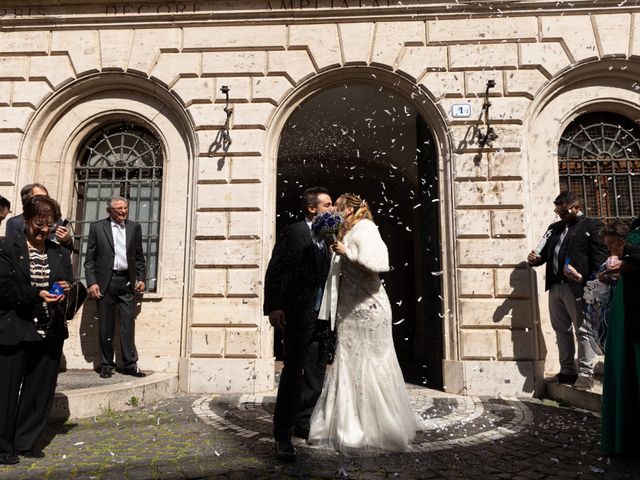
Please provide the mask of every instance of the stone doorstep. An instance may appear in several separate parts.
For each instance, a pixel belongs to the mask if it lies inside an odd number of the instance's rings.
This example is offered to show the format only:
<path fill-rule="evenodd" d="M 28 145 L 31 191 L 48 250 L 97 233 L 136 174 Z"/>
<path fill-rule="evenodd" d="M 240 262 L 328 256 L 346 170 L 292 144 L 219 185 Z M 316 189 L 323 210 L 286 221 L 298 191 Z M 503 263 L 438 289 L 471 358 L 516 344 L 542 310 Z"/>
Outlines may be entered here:
<path fill-rule="evenodd" d="M 92 387 L 62 390 L 56 392 L 54 398 L 49 420 L 62 420 L 83 418 L 101 415 L 113 411 L 123 411 L 135 408 L 142 405 L 147 405 L 177 392 L 178 386 L 178 375 L 174 373 L 160 373 L 151 373 L 145 378 L 124 377 L 125 381 L 117 383 L 113 383 Z"/>
<path fill-rule="evenodd" d="M 576 389 L 569 385 L 561 384 L 553 382 L 545 381 L 546 390 L 546 394 L 553 399 L 564 404 L 598 413 L 601 413 L 602 389 L 602 383 L 596 378 L 594 382 L 594 388 L 590 391 L 585 391 Z"/>

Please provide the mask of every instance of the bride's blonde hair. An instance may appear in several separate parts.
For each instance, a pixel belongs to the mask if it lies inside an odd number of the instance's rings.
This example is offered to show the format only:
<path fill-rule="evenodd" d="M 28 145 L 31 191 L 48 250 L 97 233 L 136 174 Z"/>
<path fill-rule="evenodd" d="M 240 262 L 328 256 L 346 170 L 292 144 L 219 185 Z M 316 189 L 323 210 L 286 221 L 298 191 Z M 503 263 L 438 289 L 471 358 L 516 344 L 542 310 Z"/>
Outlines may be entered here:
<path fill-rule="evenodd" d="M 366 200 L 354 194 L 347 193 L 341 195 L 335 202 L 336 211 L 340 211 L 347 206 L 353 208 L 353 214 L 347 217 L 341 228 L 339 236 L 341 238 L 358 222 L 363 219 L 373 220 L 373 216 Z"/>

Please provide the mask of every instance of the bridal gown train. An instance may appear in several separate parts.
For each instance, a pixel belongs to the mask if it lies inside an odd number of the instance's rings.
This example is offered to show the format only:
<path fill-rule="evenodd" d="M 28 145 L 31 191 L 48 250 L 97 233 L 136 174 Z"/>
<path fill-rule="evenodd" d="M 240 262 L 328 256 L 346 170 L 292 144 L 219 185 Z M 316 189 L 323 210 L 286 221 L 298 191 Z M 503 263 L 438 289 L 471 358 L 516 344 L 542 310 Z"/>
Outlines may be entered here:
<path fill-rule="evenodd" d="M 337 344 L 334 362 L 327 374 L 323 390 L 311 418 L 309 443 L 333 448 L 346 453 L 408 451 L 416 432 L 417 420 L 410 404 L 402 373 L 395 353 L 392 335 L 392 314 L 388 298 L 377 272 L 389 271 L 388 252 L 375 224 L 368 220 L 360 220 L 344 237 L 347 253 L 340 258 L 340 278 L 336 320 Z"/>

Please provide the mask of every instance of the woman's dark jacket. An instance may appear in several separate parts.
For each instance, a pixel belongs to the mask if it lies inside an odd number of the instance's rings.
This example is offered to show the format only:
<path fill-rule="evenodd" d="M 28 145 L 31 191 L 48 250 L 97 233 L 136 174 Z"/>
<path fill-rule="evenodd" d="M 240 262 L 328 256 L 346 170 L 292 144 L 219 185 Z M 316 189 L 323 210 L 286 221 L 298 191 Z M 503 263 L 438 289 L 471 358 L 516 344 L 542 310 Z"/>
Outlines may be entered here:
<path fill-rule="evenodd" d="M 626 334 L 630 336 L 634 341 L 640 341 L 640 245 L 625 245 L 623 252 L 620 270 L 624 280 L 623 300 L 624 304 L 625 326 Z"/>
<path fill-rule="evenodd" d="M 35 324 L 33 320 L 35 308 L 42 301 L 39 296 L 40 288 L 31 285 L 30 262 L 26 238 L 22 233 L 10 239 L 0 239 L 0 345 L 15 345 L 25 341 L 42 341 L 43 337 L 37 333 Z M 58 281 L 65 280 L 71 284 L 73 280 L 73 275 L 69 251 L 52 241 L 46 239 L 46 249 L 50 271 L 49 280 L 49 286 Z M 64 319 L 64 302 L 49 309 L 52 316 L 52 332 L 54 337 L 68 339 L 68 332 Z"/>

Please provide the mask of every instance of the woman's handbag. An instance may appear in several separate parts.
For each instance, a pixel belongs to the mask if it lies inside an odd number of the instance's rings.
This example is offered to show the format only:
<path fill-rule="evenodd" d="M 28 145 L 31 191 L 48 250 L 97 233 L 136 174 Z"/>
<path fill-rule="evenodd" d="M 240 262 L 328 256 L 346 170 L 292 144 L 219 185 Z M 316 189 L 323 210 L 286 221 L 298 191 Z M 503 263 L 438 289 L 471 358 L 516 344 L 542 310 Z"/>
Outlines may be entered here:
<path fill-rule="evenodd" d="M 66 320 L 71 320 L 83 304 L 87 297 L 87 290 L 83 283 L 78 281 L 73 283 L 67 296 L 66 302 L 66 306 L 65 315 Z"/>

